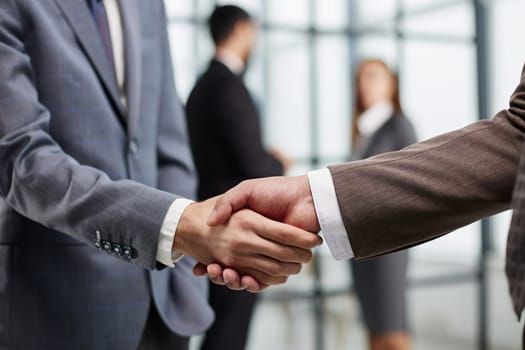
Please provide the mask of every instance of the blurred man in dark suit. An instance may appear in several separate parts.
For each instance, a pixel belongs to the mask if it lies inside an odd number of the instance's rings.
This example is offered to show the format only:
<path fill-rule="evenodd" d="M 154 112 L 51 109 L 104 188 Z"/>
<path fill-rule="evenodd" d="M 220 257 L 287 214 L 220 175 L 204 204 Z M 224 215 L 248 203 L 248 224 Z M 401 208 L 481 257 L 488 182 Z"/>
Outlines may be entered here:
<path fill-rule="evenodd" d="M 222 6 L 215 9 L 209 20 L 210 32 L 216 48 L 216 53 L 207 70 L 198 81 L 189 98 L 187 105 L 187 115 L 192 149 L 200 179 L 198 190 L 199 199 L 206 199 L 224 192 L 245 179 L 281 175 L 290 164 L 289 160 L 277 151 L 268 152 L 263 146 L 257 108 L 242 79 L 242 75 L 254 47 L 257 31 L 256 25 L 248 13 L 236 6 Z M 216 314 L 216 321 L 206 335 L 202 349 L 245 349 L 248 331 L 257 296 L 245 292 L 234 293 L 221 286 L 211 285 L 210 302 Z"/>

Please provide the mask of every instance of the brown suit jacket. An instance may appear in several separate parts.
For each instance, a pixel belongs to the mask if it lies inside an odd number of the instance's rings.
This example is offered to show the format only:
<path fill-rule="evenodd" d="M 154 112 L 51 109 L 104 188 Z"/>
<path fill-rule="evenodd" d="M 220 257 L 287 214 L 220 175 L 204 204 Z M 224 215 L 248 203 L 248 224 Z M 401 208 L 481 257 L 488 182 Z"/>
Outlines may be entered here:
<path fill-rule="evenodd" d="M 493 119 L 474 123 L 462 129 L 448 133 L 414 145 L 397 152 L 389 153 L 361 161 L 330 167 L 340 208 L 356 259 L 363 259 L 413 246 L 438 237 L 480 219 L 510 208 L 511 199 L 523 145 L 525 129 L 525 66 L 519 84 L 511 99 L 509 109 L 499 112 Z"/>

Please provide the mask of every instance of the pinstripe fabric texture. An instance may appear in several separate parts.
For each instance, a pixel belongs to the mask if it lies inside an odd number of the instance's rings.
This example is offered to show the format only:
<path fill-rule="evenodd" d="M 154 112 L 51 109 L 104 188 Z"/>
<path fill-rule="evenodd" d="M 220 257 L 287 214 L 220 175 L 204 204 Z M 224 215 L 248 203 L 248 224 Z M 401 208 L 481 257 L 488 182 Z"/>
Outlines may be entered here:
<path fill-rule="evenodd" d="M 518 173 L 512 201 L 513 214 L 507 242 L 506 258 L 505 269 L 508 280 L 510 292 L 515 313 L 520 318 L 525 305 L 525 148 L 521 155 L 520 169 Z"/>
<path fill-rule="evenodd" d="M 519 170 L 517 176 L 516 184 L 514 189 L 512 202 L 513 214 L 507 241 L 506 253 L 505 270 L 507 276 L 512 303 L 515 313 L 520 320 L 525 304 L 525 147 L 522 152 Z M 522 349 L 525 349 L 525 327 L 522 336 Z"/>

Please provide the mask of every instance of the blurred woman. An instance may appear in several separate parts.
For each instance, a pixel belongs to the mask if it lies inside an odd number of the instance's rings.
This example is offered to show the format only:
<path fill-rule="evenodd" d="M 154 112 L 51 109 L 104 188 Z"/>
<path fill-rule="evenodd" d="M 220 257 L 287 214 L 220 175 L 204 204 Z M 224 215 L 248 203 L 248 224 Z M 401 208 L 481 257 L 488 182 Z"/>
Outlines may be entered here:
<path fill-rule="evenodd" d="M 399 150 L 417 141 L 412 124 L 404 116 L 400 103 L 398 78 L 383 61 L 374 59 L 361 62 L 357 69 L 355 106 L 352 126 L 353 160 L 361 159 L 387 152 Z M 407 250 L 361 262 L 351 261 L 354 283 L 360 303 L 364 320 L 369 333 L 370 350 L 406 350 L 410 348 L 410 341 L 407 322 L 406 281 L 408 254 Z"/>

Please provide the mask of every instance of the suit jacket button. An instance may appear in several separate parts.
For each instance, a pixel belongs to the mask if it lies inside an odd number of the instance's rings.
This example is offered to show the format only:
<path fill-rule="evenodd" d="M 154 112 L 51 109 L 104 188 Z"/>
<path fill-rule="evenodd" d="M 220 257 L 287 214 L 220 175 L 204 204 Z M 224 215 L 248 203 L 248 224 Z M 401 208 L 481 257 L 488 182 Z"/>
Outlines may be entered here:
<path fill-rule="evenodd" d="M 112 244 L 108 241 L 102 241 L 102 249 L 107 252 L 111 252 L 112 250 Z"/>
<path fill-rule="evenodd" d="M 127 259 L 131 259 L 133 255 L 132 248 L 128 246 L 123 246 L 122 249 L 122 256 Z"/>
<path fill-rule="evenodd" d="M 122 255 L 122 247 L 118 244 L 113 244 L 112 247 L 112 252 L 117 255 L 120 256 Z"/>

